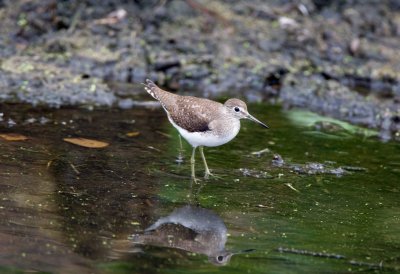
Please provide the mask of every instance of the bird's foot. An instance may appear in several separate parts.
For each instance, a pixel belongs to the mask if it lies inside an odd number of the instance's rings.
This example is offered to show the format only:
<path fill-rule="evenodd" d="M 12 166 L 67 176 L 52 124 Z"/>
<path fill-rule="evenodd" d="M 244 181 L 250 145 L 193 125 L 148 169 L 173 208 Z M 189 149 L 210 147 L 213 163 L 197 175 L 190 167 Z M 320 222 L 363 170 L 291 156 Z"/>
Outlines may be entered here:
<path fill-rule="evenodd" d="M 219 176 L 213 174 L 209 171 L 207 172 L 206 170 L 204 177 L 206 180 L 210 179 L 211 176 L 213 179 L 220 180 L 223 178 Z"/>
<path fill-rule="evenodd" d="M 192 176 L 191 179 L 191 181 L 195 183 L 195 184 L 199 184 L 200 182 L 198 181 L 201 181 L 194 176 Z"/>

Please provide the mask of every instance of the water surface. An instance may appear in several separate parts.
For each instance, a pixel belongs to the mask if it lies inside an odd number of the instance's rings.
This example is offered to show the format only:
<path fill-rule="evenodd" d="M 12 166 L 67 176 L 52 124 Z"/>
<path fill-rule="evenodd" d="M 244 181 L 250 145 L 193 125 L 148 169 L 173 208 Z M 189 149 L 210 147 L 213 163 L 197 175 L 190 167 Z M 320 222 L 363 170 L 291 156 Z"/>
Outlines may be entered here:
<path fill-rule="evenodd" d="M 249 121 L 243 121 L 241 132 L 231 143 L 217 148 L 206 148 L 205 152 L 210 169 L 222 178 L 191 185 L 189 160 L 191 148 L 184 143 L 184 163 L 177 163 L 179 143 L 175 129 L 170 125 L 161 109 L 137 108 L 131 110 L 35 109 L 19 105 L 2 105 L 1 133 L 20 133 L 30 138 L 26 141 L 12 142 L 0 139 L 0 272 L 22 271 L 101 273 L 268 273 L 333 273 L 373 271 L 385 273 L 400 271 L 400 204 L 399 200 L 400 156 L 400 144 L 391 142 L 383 143 L 361 130 L 352 130 L 331 122 L 323 123 L 318 117 L 311 121 L 303 112 L 285 111 L 280 108 L 263 105 L 250 105 L 249 109 L 255 116 L 269 125 L 270 129 L 266 130 Z M 201 214 L 187 214 L 182 217 L 185 221 L 163 225 L 163 229 L 152 235 L 144 231 L 162 217 L 170 216 L 174 210 L 188 206 L 201 209 Z M 215 243 L 226 252 L 254 249 L 253 252 L 234 255 L 223 267 L 209 261 L 206 249 L 208 243 Z M 84 137 L 111 143 L 108 147 L 101 149 L 90 149 L 63 142 L 64 137 Z M 219 225 L 217 231 L 228 231 L 226 241 L 207 224 L 193 230 L 197 217 L 204 224 L 202 213 Z M 203 169 L 199 156 L 196 164 L 197 176 L 202 177 Z M 283 166 L 273 162 L 274 154 L 279 154 L 284 161 Z M 131 132 L 139 132 L 139 136 L 129 137 Z M 267 149 L 264 153 L 252 153 Z"/>

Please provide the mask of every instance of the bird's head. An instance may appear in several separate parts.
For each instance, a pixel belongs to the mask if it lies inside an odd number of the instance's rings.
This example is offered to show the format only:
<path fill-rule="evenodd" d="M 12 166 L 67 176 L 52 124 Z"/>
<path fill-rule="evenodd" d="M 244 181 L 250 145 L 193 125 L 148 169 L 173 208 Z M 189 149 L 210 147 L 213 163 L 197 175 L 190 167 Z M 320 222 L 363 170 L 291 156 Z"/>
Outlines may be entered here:
<path fill-rule="evenodd" d="M 219 266 L 223 266 L 227 264 L 230 260 L 230 258 L 235 254 L 224 250 L 216 254 L 214 254 L 208 257 L 209 262 L 210 262 L 215 265 Z"/>
<path fill-rule="evenodd" d="M 215 265 L 219 266 L 223 266 L 227 264 L 230 260 L 233 255 L 240 254 L 244 254 L 253 252 L 256 249 L 248 249 L 239 251 L 236 252 L 232 252 L 224 250 L 222 250 L 218 252 L 215 254 L 210 255 L 208 258 L 209 262 L 210 262 Z"/>
<path fill-rule="evenodd" d="M 224 104 L 224 105 L 227 109 L 227 110 L 230 114 L 238 119 L 247 119 L 257 123 L 266 128 L 270 128 L 268 126 L 257 119 L 250 114 L 249 113 L 247 109 L 247 105 L 242 101 L 238 99 L 234 98 L 232 98 L 227 100 Z"/>

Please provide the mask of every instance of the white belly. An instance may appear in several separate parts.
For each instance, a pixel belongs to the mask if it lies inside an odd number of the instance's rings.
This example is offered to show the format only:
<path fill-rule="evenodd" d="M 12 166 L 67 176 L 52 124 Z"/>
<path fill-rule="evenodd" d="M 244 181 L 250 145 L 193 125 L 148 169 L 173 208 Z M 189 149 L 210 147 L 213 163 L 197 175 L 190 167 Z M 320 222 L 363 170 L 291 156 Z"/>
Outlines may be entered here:
<path fill-rule="evenodd" d="M 202 146 L 213 147 L 222 145 L 232 140 L 238 133 L 240 129 L 240 125 L 232 127 L 229 131 L 222 135 L 215 135 L 212 131 L 200 132 L 190 132 L 182 128 L 177 125 L 168 117 L 171 123 L 179 132 L 182 137 L 190 144 L 194 147 Z"/>

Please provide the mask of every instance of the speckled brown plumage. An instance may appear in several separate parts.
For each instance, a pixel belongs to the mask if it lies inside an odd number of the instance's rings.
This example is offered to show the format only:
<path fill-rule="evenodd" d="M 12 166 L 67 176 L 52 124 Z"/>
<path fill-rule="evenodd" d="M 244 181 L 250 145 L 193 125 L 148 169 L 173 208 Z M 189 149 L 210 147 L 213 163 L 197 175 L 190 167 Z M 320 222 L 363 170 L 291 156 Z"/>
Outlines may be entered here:
<path fill-rule="evenodd" d="M 220 103 L 206 99 L 189 96 L 180 96 L 161 89 L 151 81 L 147 80 L 145 85 L 146 91 L 159 101 L 167 112 L 170 118 L 179 126 L 190 132 L 204 132 L 210 130 L 210 123 L 214 120 L 218 119 L 221 115 L 220 110 L 223 105 Z"/>

